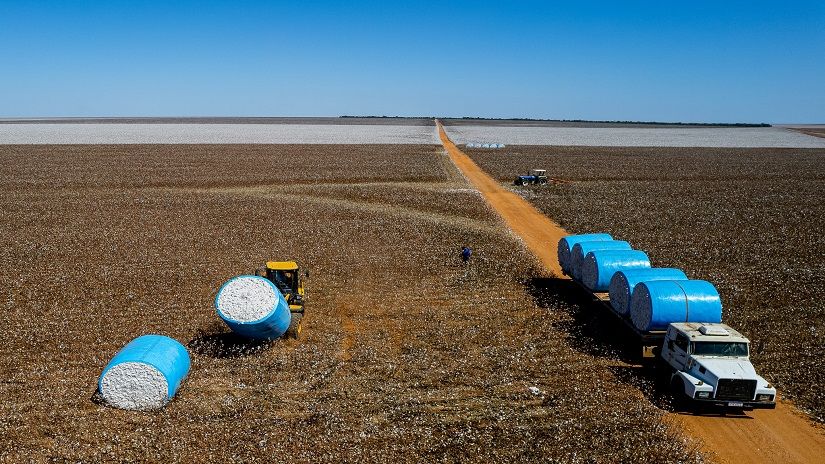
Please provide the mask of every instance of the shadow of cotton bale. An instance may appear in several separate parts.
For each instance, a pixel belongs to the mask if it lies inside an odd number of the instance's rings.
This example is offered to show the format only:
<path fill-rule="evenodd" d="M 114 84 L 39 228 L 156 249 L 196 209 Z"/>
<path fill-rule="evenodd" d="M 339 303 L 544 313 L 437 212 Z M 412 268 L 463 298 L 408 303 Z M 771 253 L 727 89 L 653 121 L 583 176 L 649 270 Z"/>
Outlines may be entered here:
<path fill-rule="evenodd" d="M 230 358 L 250 356 L 263 352 L 270 348 L 273 344 L 275 340 L 253 339 L 247 338 L 232 332 L 226 331 L 223 325 L 215 323 L 205 330 L 199 330 L 198 335 L 188 342 L 188 347 L 195 353 L 199 355 L 215 358 Z"/>

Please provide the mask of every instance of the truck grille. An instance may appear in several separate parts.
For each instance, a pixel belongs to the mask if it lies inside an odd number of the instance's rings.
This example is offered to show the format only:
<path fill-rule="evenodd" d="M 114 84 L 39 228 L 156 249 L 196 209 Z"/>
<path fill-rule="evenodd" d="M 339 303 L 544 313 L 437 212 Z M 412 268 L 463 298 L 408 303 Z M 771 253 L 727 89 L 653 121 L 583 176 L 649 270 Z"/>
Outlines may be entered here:
<path fill-rule="evenodd" d="M 719 379 L 715 398 L 721 400 L 753 400 L 754 398 L 756 387 L 756 380 L 734 379 Z"/>

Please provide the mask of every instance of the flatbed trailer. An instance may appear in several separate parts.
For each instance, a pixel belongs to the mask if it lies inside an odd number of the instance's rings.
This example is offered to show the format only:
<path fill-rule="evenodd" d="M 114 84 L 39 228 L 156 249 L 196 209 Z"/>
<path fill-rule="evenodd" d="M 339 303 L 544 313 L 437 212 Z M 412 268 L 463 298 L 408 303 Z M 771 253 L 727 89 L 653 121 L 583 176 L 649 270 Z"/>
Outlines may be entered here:
<path fill-rule="evenodd" d="M 640 331 L 635 327 L 630 319 L 615 312 L 610 303 L 610 297 L 608 292 L 593 292 L 581 282 L 571 277 L 571 281 L 592 297 L 592 302 L 606 312 L 613 318 L 619 321 L 638 341 L 640 348 L 640 353 L 642 362 L 652 362 L 657 359 L 666 335 L 666 330 L 647 331 L 647 332 Z"/>

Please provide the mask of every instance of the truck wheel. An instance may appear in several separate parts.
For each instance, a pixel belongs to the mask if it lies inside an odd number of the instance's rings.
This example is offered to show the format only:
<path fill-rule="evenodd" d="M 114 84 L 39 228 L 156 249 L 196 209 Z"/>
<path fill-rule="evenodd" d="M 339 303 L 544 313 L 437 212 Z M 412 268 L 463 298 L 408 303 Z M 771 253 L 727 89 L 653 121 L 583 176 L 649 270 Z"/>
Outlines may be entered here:
<path fill-rule="evenodd" d="M 684 391 L 684 384 L 682 380 L 679 376 L 673 376 L 670 383 L 670 389 L 672 396 L 673 402 L 672 404 L 675 411 L 680 412 L 685 411 L 688 407 L 688 398 Z"/>
<path fill-rule="evenodd" d="M 291 313 L 291 319 L 289 327 L 286 333 L 287 338 L 296 339 L 300 336 L 301 328 L 302 313 Z"/>

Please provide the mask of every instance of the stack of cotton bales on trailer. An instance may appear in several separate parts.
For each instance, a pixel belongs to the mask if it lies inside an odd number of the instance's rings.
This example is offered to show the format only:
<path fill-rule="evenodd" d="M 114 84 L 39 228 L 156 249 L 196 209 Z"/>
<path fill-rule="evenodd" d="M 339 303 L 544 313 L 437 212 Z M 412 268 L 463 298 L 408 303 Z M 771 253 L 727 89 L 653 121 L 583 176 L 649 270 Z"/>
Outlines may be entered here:
<path fill-rule="evenodd" d="M 558 244 L 558 258 L 563 272 L 595 293 L 609 292 L 610 305 L 615 313 L 631 322 L 637 330 L 644 332 L 665 330 L 671 322 L 702 322 L 721 323 L 722 304 L 718 291 L 710 282 L 690 279 L 682 270 L 673 268 L 653 268 L 648 257 L 644 252 L 632 249 L 629 243 L 613 239 L 610 234 L 598 233 L 594 234 L 571 235 L 560 240 Z"/>

